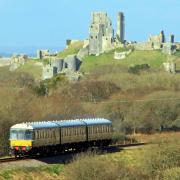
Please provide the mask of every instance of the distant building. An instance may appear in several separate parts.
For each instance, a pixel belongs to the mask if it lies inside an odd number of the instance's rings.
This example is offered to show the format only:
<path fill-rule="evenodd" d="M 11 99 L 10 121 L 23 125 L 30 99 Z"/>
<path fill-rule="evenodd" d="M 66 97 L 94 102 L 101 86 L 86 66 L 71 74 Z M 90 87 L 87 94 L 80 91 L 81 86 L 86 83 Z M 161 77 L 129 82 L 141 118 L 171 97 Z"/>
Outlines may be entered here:
<path fill-rule="evenodd" d="M 49 57 L 49 50 L 37 50 L 37 58 L 39 59 L 43 59 L 47 57 L 48 55 Z"/>
<path fill-rule="evenodd" d="M 40 60 L 47 59 L 52 57 L 56 57 L 57 55 L 57 53 L 50 53 L 49 50 L 37 50 L 37 59 L 42 59 Z"/>
<path fill-rule="evenodd" d="M 16 70 L 16 69 L 25 64 L 28 60 L 28 56 L 26 55 L 14 55 L 11 57 L 9 70 L 12 71 Z"/>

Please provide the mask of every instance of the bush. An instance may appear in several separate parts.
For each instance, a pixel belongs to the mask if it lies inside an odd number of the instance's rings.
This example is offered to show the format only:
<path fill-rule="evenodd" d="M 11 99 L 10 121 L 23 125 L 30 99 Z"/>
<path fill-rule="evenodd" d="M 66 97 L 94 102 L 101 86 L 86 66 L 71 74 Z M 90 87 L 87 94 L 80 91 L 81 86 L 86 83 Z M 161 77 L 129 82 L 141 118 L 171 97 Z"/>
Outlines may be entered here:
<path fill-rule="evenodd" d="M 128 73 L 129 72 L 130 73 L 137 74 L 141 71 L 145 71 L 150 69 L 150 66 L 147 64 L 140 64 L 142 65 L 137 65 L 129 67 Z"/>
<path fill-rule="evenodd" d="M 65 176 L 67 180 L 108 180 L 127 179 L 137 180 L 140 179 L 146 179 L 149 177 L 143 173 L 139 170 L 133 168 L 129 168 L 125 166 L 125 165 L 107 158 L 100 158 L 95 154 L 89 153 L 87 154 L 82 154 L 76 157 L 72 163 L 66 166 L 65 171 Z"/>
<path fill-rule="evenodd" d="M 180 178 L 180 167 L 178 167 L 174 168 L 168 169 L 163 172 L 161 176 L 163 180 L 179 180 Z"/>
<path fill-rule="evenodd" d="M 159 173 L 171 168 L 178 167 L 180 166 L 180 153 L 179 155 L 180 149 L 180 144 L 178 143 L 171 142 L 169 143 L 164 143 L 157 145 L 151 146 L 151 149 L 148 149 L 144 155 L 144 163 L 143 163 L 147 172 L 150 174 L 159 174 Z"/>
<path fill-rule="evenodd" d="M 85 101 L 94 102 L 99 101 L 105 99 L 106 99 L 114 93 L 120 90 L 120 88 L 118 87 L 113 83 L 105 81 L 85 81 L 78 83 L 74 84 L 69 87 L 65 89 L 64 89 L 62 93 L 66 93 L 67 94 L 71 97 L 79 97 L 80 100 Z"/>

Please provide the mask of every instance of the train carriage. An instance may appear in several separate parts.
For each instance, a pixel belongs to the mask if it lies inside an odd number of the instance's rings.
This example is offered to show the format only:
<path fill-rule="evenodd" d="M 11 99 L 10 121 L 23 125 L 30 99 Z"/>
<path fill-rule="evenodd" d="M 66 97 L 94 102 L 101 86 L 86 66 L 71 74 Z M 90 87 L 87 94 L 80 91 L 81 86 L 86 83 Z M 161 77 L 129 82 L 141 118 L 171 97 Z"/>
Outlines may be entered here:
<path fill-rule="evenodd" d="M 110 120 L 99 118 L 95 118 L 93 119 L 84 119 L 53 121 L 26 123 L 17 124 L 11 127 L 10 132 L 10 146 L 12 151 L 15 155 L 36 154 L 43 154 L 59 152 L 63 152 L 70 149 L 82 149 L 86 148 L 90 146 L 96 146 L 107 145 L 110 143 L 112 135 L 112 124 Z"/>
<path fill-rule="evenodd" d="M 92 144 L 96 144 L 107 145 L 109 144 L 112 138 L 112 125 L 111 121 L 110 121 L 106 119 L 100 119 L 96 118 L 98 119 L 85 119 L 84 122 L 86 123 L 87 129 L 88 142 Z"/>
<path fill-rule="evenodd" d="M 85 123 L 81 120 L 71 120 L 67 121 L 58 121 L 56 122 L 59 126 L 61 130 L 61 144 L 77 143 L 81 142 L 85 142 L 87 140 L 86 133 L 86 128 Z"/>

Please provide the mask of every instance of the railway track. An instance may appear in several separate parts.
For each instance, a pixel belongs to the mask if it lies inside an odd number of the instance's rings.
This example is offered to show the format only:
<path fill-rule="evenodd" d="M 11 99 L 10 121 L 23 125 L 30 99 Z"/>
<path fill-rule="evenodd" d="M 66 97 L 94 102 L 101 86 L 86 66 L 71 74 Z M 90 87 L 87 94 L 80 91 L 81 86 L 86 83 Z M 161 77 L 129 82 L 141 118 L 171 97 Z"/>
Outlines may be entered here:
<path fill-rule="evenodd" d="M 8 158 L 4 158 L 0 159 L 0 163 L 11 162 L 19 160 L 14 157 L 6 157 Z"/>
<path fill-rule="evenodd" d="M 103 150 L 105 150 L 107 152 L 111 151 L 112 152 L 117 152 L 119 150 L 123 150 L 124 148 L 124 150 L 129 148 L 129 149 L 134 147 L 135 148 L 137 147 L 146 145 L 146 143 L 136 143 L 132 144 L 121 144 L 109 145 L 109 146 L 102 149 Z M 39 159 L 43 157 L 37 156 L 35 157 L 24 157 L 18 158 L 12 157 L 0 158 L 0 163 L 5 163 L 19 161 L 27 160 L 36 159 L 38 160 Z M 74 152 L 70 152 L 68 153 L 72 153 Z M 48 157 L 52 157 L 54 156 L 50 156 Z"/>

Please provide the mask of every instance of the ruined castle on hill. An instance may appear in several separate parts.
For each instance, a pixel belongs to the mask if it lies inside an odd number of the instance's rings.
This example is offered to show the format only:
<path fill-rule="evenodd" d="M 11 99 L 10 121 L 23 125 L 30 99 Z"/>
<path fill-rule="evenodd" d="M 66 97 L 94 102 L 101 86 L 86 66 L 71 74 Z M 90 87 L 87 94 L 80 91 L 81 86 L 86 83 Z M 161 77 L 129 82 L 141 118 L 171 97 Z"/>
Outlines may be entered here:
<path fill-rule="evenodd" d="M 116 23 L 116 34 L 114 34 L 114 29 L 113 29 L 111 21 L 106 12 L 96 12 L 92 13 L 92 21 L 89 29 L 89 55 L 94 55 L 98 56 L 98 55 L 110 50 L 115 49 L 119 47 L 125 47 L 130 46 L 137 50 L 162 50 L 162 52 L 168 54 L 172 54 L 176 52 L 177 45 L 174 40 L 174 35 L 170 34 L 169 41 L 166 41 L 166 38 L 163 30 L 162 32 L 161 30 L 160 34 L 154 36 L 150 35 L 150 36 L 146 42 L 142 42 L 138 43 L 134 42 L 127 42 L 125 39 L 125 17 L 123 13 L 121 12 L 118 13 Z"/>
<path fill-rule="evenodd" d="M 50 62 L 44 64 L 43 67 L 42 79 L 47 79 L 51 78 L 57 74 L 64 73 L 68 76 L 68 75 L 73 79 L 78 79 L 79 75 L 75 75 L 78 71 L 84 57 L 89 55 L 93 55 L 98 56 L 103 53 L 113 50 L 115 50 L 114 55 L 114 59 L 119 60 L 124 59 L 131 53 L 133 49 L 141 51 L 145 51 L 160 50 L 164 53 L 170 55 L 175 53 L 177 49 L 180 50 L 180 44 L 175 42 L 174 36 L 172 33 L 167 41 L 165 35 L 163 30 L 157 35 L 152 35 L 144 42 L 129 42 L 125 40 L 125 17 L 123 12 L 118 12 L 116 20 L 116 32 L 112 26 L 112 22 L 111 20 L 106 12 L 93 12 L 91 22 L 89 28 L 89 36 L 84 42 L 83 48 L 76 54 L 72 54 L 63 59 L 58 57 L 57 53 L 50 54 L 49 50 L 37 50 L 37 58 L 43 60 L 41 61 L 47 60 Z M 13 70 L 24 64 L 28 59 L 24 56 L 16 56 L 18 57 L 13 57 L 11 63 L 10 70 Z M 67 40 L 66 44 L 67 48 L 72 44 L 78 42 L 78 40 Z M 121 48 L 128 49 L 129 47 L 129 51 L 121 52 L 116 51 L 117 48 Z M 174 65 L 166 63 L 166 69 L 172 69 Z"/>
<path fill-rule="evenodd" d="M 112 26 L 112 22 L 108 16 L 107 13 L 101 12 L 96 12 L 92 13 L 92 21 L 89 29 L 90 34 L 89 35 L 89 54 L 92 55 L 98 55 L 102 53 L 112 49 L 116 47 L 117 44 L 122 44 L 124 43 L 125 33 L 125 20 L 124 15 L 122 12 L 118 13 L 117 20 L 117 29 L 115 37 L 114 36 L 114 30 Z"/>

